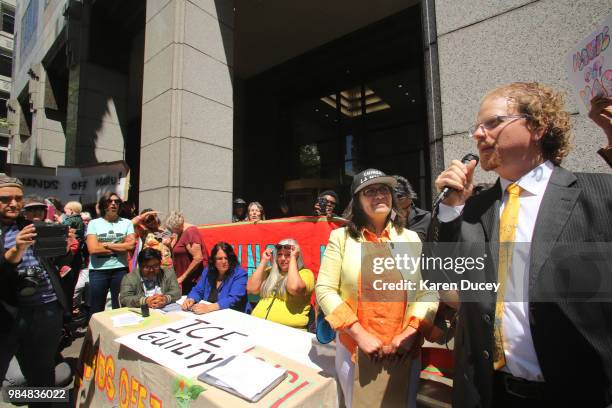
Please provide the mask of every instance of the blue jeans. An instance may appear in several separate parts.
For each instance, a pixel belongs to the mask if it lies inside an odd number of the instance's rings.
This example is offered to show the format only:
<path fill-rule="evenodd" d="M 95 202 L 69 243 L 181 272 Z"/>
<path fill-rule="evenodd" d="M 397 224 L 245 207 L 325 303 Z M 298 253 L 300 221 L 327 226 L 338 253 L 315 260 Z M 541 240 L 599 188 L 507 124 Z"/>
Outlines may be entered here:
<path fill-rule="evenodd" d="M 127 268 L 120 268 L 116 269 L 105 269 L 99 270 L 89 269 L 90 310 L 91 314 L 103 311 L 105 307 L 106 299 L 109 288 L 111 292 L 112 308 L 115 309 L 120 307 L 118 298 L 119 296 L 121 281 L 127 272 Z"/>

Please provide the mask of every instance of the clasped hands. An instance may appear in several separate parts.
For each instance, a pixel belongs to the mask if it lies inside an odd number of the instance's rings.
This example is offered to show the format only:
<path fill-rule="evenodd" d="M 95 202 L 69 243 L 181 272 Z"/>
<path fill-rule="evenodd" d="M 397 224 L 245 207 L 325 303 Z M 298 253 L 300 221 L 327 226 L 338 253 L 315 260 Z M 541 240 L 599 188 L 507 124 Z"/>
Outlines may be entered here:
<path fill-rule="evenodd" d="M 422 344 L 423 338 L 417 330 L 409 326 L 405 330 L 393 337 L 392 341 L 388 344 L 383 344 L 381 340 L 363 328 L 355 339 L 359 347 L 368 357 L 374 361 L 383 361 L 383 360 L 402 363 L 414 355 L 414 352 L 418 350 Z"/>
<path fill-rule="evenodd" d="M 158 308 L 162 308 L 166 305 L 167 301 L 167 297 L 161 294 L 153 294 L 155 295 L 148 296 L 145 300 L 146 304 L 151 308 L 157 309 Z"/>

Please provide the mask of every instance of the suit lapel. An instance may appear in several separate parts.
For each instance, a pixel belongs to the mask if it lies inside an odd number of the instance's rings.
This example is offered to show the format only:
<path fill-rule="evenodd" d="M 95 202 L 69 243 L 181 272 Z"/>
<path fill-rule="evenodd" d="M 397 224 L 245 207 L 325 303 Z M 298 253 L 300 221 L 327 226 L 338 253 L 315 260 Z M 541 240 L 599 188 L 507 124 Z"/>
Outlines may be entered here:
<path fill-rule="evenodd" d="M 569 218 L 582 189 L 571 186 L 576 182 L 576 177 L 570 172 L 560 167 L 555 167 L 552 174 L 540 205 L 531 242 L 531 254 L 529 274 L 530 290 L 537 281 L 537 277 L 542 267 L 548 258 L 558 238 Z"/>

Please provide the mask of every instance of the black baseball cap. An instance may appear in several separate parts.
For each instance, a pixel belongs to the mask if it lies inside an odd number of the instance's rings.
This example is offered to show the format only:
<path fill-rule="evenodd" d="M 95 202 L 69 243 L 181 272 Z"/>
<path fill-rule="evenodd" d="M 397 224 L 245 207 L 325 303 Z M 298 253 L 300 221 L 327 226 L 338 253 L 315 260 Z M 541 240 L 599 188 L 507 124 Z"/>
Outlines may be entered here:
<path fill-rule="evenodd" d="M 397 184 L 396 179 L 392 176 L 388 176 L 383 172 L 379 170 L 375 169 L 367 169 L 355 175 L 351 187 L 351 194 L 354 195 L 356 194 L 364 188 L 370 185 L 377 184 L 383 184 L 387 185 L 393 189 Z"/>

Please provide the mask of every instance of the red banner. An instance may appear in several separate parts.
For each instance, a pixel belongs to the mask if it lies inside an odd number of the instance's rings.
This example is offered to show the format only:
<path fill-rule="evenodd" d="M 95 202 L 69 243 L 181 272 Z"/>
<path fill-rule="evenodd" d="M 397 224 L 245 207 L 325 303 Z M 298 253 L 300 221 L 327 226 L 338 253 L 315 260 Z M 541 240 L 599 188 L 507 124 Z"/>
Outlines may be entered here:
<path fill-rule="evenodd" d="M 299 243 L 306 267 L 312 270 L 316 277 L 318 273 L 320 262 L 329 239 L 331 231 L 344 225 L 346 221 L 342 219 L 310 216 L 305 217 L 296 217 L 256 222 L 242 222 L 230 224 L 204 225 L 198 227 L 208 251 L 219 241 L 224 241 L 232 245 L 238 257 L 241 266 L 248 270 L 250 276 L 255 270 L 260 261 L 260 255 L 268 246 L 272 247 L 280 241 L 287 238 L 293 238 Z"/>

